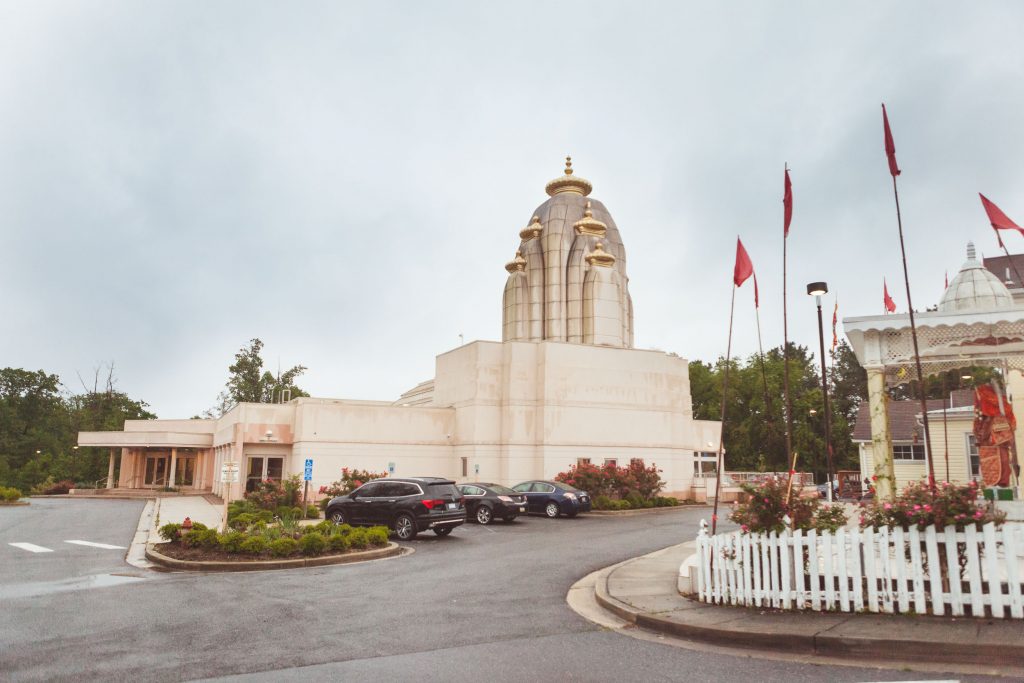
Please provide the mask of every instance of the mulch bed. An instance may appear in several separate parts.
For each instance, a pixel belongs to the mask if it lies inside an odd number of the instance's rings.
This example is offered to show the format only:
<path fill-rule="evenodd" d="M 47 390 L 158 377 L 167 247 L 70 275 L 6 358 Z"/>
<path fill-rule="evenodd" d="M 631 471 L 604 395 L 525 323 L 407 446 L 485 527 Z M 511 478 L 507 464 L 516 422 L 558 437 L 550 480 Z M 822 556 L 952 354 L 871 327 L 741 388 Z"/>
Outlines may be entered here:
<path fill-rule="evenodd" d="M 269 551 L 258 554 L 240 553 L 230 553 L 222 550 L 197 547 L 188 548 L 176 542 L 174 543 L 158 543 L 154 548 L 158 553 L 175 559 L 191 561 L 236 562 L 259 561 L 274 561 L 347 554 L 359 551 L 351 550 L 340 553 L 333 551 L 326 552 L 319 556 L 309 556 L 298 553 L 283 557 L 274 556 Z M 370 550 L 376 547 L 370 547 L 362 550 Z"/>

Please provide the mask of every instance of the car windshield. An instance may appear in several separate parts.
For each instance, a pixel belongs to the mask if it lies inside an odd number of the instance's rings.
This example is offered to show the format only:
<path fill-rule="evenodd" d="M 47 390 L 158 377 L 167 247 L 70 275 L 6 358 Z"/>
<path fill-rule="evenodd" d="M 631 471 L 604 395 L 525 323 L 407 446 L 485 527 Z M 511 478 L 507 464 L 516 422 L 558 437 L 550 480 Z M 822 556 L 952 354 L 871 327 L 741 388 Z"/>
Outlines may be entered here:
<path fill-rule="evenodd" d="M 499 485 L 490 485 L 486 488 L 488 488 L 493 492 L 500 495 L 505 495 L 514 494 L 518 492 L 509 488 Z"/>

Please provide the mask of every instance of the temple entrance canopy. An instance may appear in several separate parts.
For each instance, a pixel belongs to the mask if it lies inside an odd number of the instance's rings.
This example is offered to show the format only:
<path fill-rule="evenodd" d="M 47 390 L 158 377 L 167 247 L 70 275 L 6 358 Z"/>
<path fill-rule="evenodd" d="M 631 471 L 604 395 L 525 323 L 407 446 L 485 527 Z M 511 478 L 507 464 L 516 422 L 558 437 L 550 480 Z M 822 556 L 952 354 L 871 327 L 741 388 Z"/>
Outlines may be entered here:
<path fill-rule="evenodd" d="M 937 309 L 915 314 L 922 373 L 927 377 L 978 366 L 992 367 L 1001 373 L 1016 414 L 1024 410 L 1024 305 L 1015 301 L 1006 286 L 976 259 L 973 244 L 968 244 L 967 261 L 947 288 Z M 892 441 L 888 424 L 887 389 L 917 380 L 909 314 L 886 315 L 844 318 L 844 330 L 860 363 L 867 371 L 873 453 L 885 455 L 874 460 L 879 495 L 891 495 L 893 480 Z M 926 451 L 930 457 L 931 445 L 926 443 Z"/>

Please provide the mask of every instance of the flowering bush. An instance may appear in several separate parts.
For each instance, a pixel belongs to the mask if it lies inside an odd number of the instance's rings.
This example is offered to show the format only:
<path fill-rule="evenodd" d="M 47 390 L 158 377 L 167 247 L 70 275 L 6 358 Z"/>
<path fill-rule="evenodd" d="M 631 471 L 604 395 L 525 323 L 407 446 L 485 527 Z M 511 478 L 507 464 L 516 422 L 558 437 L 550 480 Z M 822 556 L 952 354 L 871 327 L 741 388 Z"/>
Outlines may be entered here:
<path fill-rule="evenodd" d="M 257 484 L 254 490 L 245 494 L 244 498 L 258 508 L 269 510 L 274 510 L 286 504 L 289 494 L 285 490 L 281 482 L 273 480 L 263 480 Z"/>
<path fill-rule="evenodd" d="M 366 470 L 350 469 L 346 467 L 341 470 L 342 476 L 340 480 L 333 482 L 329 485 L 320 487 L 319 494 L 324 495 L 330 498 L 346 494 L 358 488 L 368 481 L 388 477 L 388 472 L 376 473 Z"/>
<path fill-rule="evenodd" d="M 960 485 L 944 482 L 933 492 L 926 482 L 913 482 L 899 493 L 895 502 L 874 500 L 869 504 L 863 504 L 859 522 L 862 528 L 870 527 L 876 529 L 885 526 L 909 528 L 915 526 L 921 529 L 934 524 L 939 531 L 949 525 L 962 529 L 967 524 L 985 524 L 991 521 L 1001 525 L 1007 515 L 1003 512 L 988 508 L 983 501 L 978 500 L 978 484 L 973 481 L 965 485 Z"/>
<path fill-rule="evenodd" d="M 847 518 L 841 505 L 821 506 L 818 498 L 804 498 L 800 496 L 800 488 L 794 486 L 788 504 L 786 500 L 787 480 L 773 477 L 759 484 L 744 484 L 740 486 L 747 495 L 746 500 L 734 503 L 728 519 L 740 525 L 741 531 L 752 533 L 781 532 L 787 528 L 785 517 L 789 517 L 792 529 L 834 531 L 846 524 Z"/>
<path fill-rule="evenodd" d="M 588 463 L 581 463 L 571 466 L 568 471 L 557 474 L 554 479 L 590 493 L 592 497 L 605 496 L 613 500 L 623 500 L 633 496 L 638 496 L 644 500 L 650 500 L 656 497 L 664 485 L 660 478 L 660 471 L 654 463 L 648 467 L 639 460 L 633 460 L 627 467 L 619 467 L 611 463 L 600 466 Z"/>

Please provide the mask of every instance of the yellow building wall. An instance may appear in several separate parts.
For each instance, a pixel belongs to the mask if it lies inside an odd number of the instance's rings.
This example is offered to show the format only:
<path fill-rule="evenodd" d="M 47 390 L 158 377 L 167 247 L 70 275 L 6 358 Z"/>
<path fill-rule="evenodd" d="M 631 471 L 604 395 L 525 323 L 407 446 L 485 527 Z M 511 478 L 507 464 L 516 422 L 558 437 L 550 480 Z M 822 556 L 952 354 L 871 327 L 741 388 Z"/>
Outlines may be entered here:
<path fill-rule="evenodd" d="M 972 434 L 973 422 L 973 415 L 948 417 L 945 429 L 941 417 L 935 419 L 930 415 L 930 428 L 935 477 L 938 482 L 947 481 L 946 470 L 947 441 L 946 434 L 948 430 L 948 443 L 949 481 L 962 484 L 971 481 L 968 452 L 968 435 Z M 928 471 L 926 461 L 893 460 L 896 479 L 896 489 L 900 490 L 913 481 L 926 480 Z M 869 442 L 859 443 L 861 478 L 870 477 L 874 470 L 873 445 Z"/>

